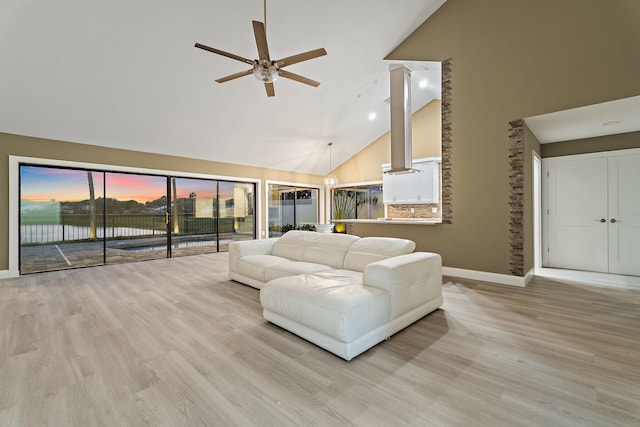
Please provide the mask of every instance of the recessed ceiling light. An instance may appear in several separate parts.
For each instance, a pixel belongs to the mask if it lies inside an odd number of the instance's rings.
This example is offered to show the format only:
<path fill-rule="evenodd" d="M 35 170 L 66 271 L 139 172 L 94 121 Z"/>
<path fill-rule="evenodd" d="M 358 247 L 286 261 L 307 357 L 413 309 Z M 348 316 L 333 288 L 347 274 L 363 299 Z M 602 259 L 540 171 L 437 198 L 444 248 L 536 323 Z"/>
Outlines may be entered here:
<path fill-rule="evenodd" d="M 378 115 L 374 112 L 372 112 L 368 115 L 368 119 L 371 121 L 375 120 L 375 119 L 377 116 Z"/>
<path fill-rule="evenodd" d="M 605 122 L 604 121 L 603 126 L 612 126 L 620 124 L 621 122 L 617 120 L 613 120 L 611 121 Z"/>
<path fill-rule="evenodd" d="M 424 79 L 420 81 L 418 85 L 419 87 L 424 89 L 425 88 L 427 87 L 428 83 L 429 82 L 425 79 Z"/>

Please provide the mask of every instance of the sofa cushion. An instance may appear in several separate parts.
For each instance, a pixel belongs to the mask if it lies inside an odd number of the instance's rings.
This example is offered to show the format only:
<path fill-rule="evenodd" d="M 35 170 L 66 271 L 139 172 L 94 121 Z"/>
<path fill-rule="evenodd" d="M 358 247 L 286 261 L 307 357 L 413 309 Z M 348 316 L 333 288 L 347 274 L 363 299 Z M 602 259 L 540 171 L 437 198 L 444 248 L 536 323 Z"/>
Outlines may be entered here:
<path fill-rule="evenodd" d="M 410 240 L 396 238 L 382 237 L 366 237 L 358 240 L 351 246 L 345 256 L 343 268 L 348 270 L 363 271 L 365 266 L 371 263 L 392 257 L 407 254 L 413 252 L 415 248 L 415 243 Z"/>
<path fill-rule="evenodd" d="M 270 267 L 285 263 L 290 263 L 291 261 L 285 258 L 271 255 L 249 255 L 239 258 L 236 262 L 236 267 L 234 272 L 253 279 L 263 282 L 265 282 L 265 270 Z"/>
<path fill-rule="evenodd" d="M 323 264 L 327 265 L 333 268 L 342 268 L 345 256 L 350 247 L 361 238 L 356 236 L 343 234 L 326 234 L 316 233 L 316 237 L 309 240 L 303 254 L 302 259 L 304 261 Z"/>
<path fill-rule="evenodd" d="M 295 261 L 290 261 L 288 262 L 276 264 L 266 267 L 264 274 L 265 282 L 282 277 L 303 274 L 308 274 L 328 270 L 331 268 L 323 264 Z"/>
<path fill-rule="evenodd" d="M 296 230 L 291 230 L 280 237 L 273 246 L 271 254 L 296 261 L 302 261 L 304 250 L 309 242 L 315 238 L 320 233 Z"/>
<path fill-rule="evenodd" d="M 351 279 L 353 283 L 359 284 L 363 284 L 363 272 L 356 271 L 352 270 L 340 269 L 331 269 L 323 272 L 323 275 L 331 275 L 343 277 L 347 277 Z"/>
<path fill-rule="evenodd" d="M 353 275 L 342 275 L 333 269 L 332 271 L 278 278 L 267 283 L 261 288 L 260 301 L 265 311 L 270 311 L 341 341 L 348 343 L 390 321 L 390 297 L 387 292 L 377 288 L 363 286 L 353 280 Z"/>

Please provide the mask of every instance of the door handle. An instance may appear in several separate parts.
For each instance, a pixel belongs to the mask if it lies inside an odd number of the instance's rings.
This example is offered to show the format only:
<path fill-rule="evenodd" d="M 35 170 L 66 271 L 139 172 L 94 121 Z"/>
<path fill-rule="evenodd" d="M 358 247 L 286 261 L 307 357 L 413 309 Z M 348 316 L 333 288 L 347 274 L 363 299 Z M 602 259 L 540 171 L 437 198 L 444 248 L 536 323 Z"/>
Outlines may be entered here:
<path fill-rule="evenodd" d="M 605 223 L 606 221 L 606 219 L 604 218 L 600 218 L 602 219 L 597 220 L 599 219 L 594 220 L 601 223 Z"/>
<path fill-rule="evenodd" d="M 614 218 L 613 218 L 609 221 L 612 223 L 621 222 L 619 221 Z"/>

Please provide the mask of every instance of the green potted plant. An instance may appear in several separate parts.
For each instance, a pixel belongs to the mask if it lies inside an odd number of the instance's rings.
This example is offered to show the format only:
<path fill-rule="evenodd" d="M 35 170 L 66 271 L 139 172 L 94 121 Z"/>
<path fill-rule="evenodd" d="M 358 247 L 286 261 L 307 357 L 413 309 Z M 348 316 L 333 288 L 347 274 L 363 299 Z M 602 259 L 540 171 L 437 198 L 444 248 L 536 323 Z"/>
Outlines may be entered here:
<path fill-rule="evenodd" d="M 333 219 L 335 223 L 335 231 L 339 233 L 344 233 L 346 229 L 346 224 L 336 220 L 354 218 L 355 208 L 355 194 L 353 191 L 343 190 L 335 190 L 333 196 Z"/>

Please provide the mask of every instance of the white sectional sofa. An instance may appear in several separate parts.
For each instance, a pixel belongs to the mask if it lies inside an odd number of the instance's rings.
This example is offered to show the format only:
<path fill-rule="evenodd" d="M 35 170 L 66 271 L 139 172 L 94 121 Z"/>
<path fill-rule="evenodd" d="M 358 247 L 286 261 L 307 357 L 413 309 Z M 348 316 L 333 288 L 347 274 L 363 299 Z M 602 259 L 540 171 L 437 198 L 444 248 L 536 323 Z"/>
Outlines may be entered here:
<path fill-rule="evenodd" d="M 443 305 L 441 257 L 436 253 L 414 252 L 415 244 L 411 240 L 377 237 L 360 238 L 352 235 L 336 234 L 324 234 L 306 231 L 290 231 L 280 238 L 233 242 L 229 248 L 229 277 L 233 280 L 261 289 L 260 298 L 265 319 L 345 359 L 349 360 Z"/>

